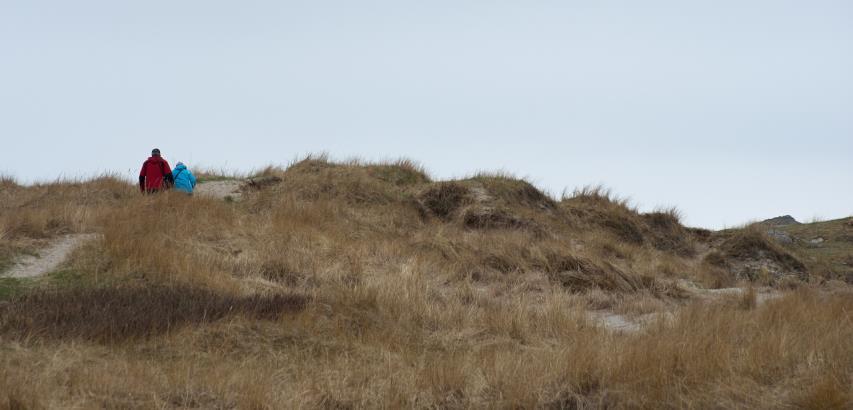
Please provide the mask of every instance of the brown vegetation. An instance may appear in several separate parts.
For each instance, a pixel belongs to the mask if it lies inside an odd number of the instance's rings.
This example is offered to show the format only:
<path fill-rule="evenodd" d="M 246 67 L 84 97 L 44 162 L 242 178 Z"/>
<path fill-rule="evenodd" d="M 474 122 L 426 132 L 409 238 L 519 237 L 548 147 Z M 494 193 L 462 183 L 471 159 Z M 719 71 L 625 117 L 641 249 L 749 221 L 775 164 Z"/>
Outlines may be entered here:
<path fill-rule="evenodd" d="M 639 245 L 648 244 L 658 250 L 675 253 L 681 256 L 693 256 L 696 252 L 696 241 L 706 239 L 706 231 L 686 228 L 681 223 L 681 216 L 675 208 L 664 209 L 650 213 L 642 214 L 629 206 L 626 200 L 614 198 L 609 191 L 601 187 L 588 187 L 577 190 L 562 201 L 566 209 L 583 223 L 597 226 L 614 235 L 617 240 Z"/>
<path fill-rule="evenodd" d="M 853 217 L 843 218 L 843 219 L 805 224 L 790 225 L 778 228 L 795 239 L 792 243 L 787 245 L 785 249 L 795 254 L 804 264 L 810 275 L 828 279 L 838 280 L 853 284 L 853 264 L 849 263 L 853 255 L 851 248 L 853 244 Z M 821 243 L 811 243 L 815 239 L 823 239 Z"/>
<path fill-rule="evenodd" d="M 526 181 L 499 174 L 483 174 L 462 180 L 434 182 L 420 167 L 408 161 L 368 164 L 356 161 L 337 163 L 313 156 L 286 169 L 268 168 L 257 174 L 265 179 L 236 202 L 168 194 L 141 197 L 131 185 L 112 179 L 24 187 L 0 178 L 2 248 L 13 256 L 65 232 L 97 232 L 103 236 L 77 250 L 63 268 L 73 280 L 59 281 L 56 275 L 33 282 L 30 290 L 0 299 L 0 407 L 285 408 L 427 407 L 432 408 L 635 408 L 782 407 L 843 408 L 853 401 L 853 298 L 848 287 L 827 290 L 806 284 L 778 299 L 760 303 L 752 286 L 734 301 L 697 297 L 702 287 L 729 286 L 739 279 L 731 267 L 743 258 L 757 257 L 809 271 L 787 259 L 785 250 L 757 240 L 751 232 L 715 233 L 683 227 L 674 209 L 642 214 L 600 188 L 582 190 L 556 201 Z M 635 333 L 613 333 L 587 315 L 589 310 L 647 319 L 647 325 Z"/>
<path fill-rule="evenodd" d="M 102 343 L 112 343 L 134 338 L 145 338 L 176 330 L 187 324 L 197 325 L 216 321 L 230 314 L 243 314 L 250 318 L 271 320 L 278 318 L 281 314 L 299 311 L 305 306 L 307 298 L 295 295 L 254 295 L 239 297 L 212 292 L 208 290 L 182 286 L 168 286 L 156 285 L 133 287 L 122 286 L 108 288 L 100 287 L 78 287 L 56 291 L 37 291 L 20 297 L 0 308 L 0 333 L 24 339 L 31 338 L 48 338 L 66 340 L 77 338 Z"/>
<path fill-rule="evenodd" d="M 444 219 L 448 218 L 467 203 L 471 201 L 469 188 L 457 182 L 452 181 L 436 183 L 430 186 L 419 195 L 419 199 L 423 205 L 431 214 Z"/>
<path fill-rule="evenodd" d="M 766 276 L 763 280 L 773 282 L 788 276 L 795 276 L 808 280 L 806 267 L 797 257 L 773 241 L 761 230 L 755 227 L 748 227 L 732 232 L 728 232 L 721 235 L 721 241 L 717 250 L 704 257 L 707 263 L 730 270 L 739 278 L 754 281 Z"/>

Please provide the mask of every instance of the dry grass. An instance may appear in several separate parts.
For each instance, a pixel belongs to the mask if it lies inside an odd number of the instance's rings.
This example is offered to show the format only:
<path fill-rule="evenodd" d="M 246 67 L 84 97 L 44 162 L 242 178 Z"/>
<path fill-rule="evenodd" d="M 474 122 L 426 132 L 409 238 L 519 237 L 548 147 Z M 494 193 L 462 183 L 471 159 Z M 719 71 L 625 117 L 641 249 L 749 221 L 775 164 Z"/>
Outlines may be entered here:
<path fill-rule="evenodd" d="M 114 176 L 106 175 L 89 181 L 61 181 L 36 185 L 26 188 L 13 183 L 4 182 L 0 191 L 0 231 L 2 238 L 13 241 L 22 240 L 42 239 L 65 233 L 84 232 L 93 225 L 93 219 L 108 207 L 125 201 L 137 192 L 125 182 Z"/>
<path fill-rule="evenodd" d="M 104 350 L 95 345 L 62 343 L 22 344 L 7 342 L 0 369 L 0 385 L 9 399 L 24 403 L 86 403 L 105 406 L 170 407 L 198 403 L 203 407 L 257 406 L 282 407 L 400 407 L 420 406 L 497 407 L 600 406 L 652 408 L 689 406 L 774 408 L 804 405 L 814 408 L 842 408 L 850 404 L 851 336 L 850 295 L 825 297 L 805 292 L 750 310 L 722 305 L 696 305 L 683 309 L 674 322 L 653 327 L 638 335 L 613 337 L 585 325 L 562 296 L 549 296 L 539 308 L 523 297 L 508 297 L 504 307 L 476 298 L 462 311 L 423 301 L 417 279 L 407 279 L 405 284 L 391 288 L 396 297 L 376 288 L 374 306 L 338 302 L 330 312 L 308 311 L 278 322 L 255 322 L 244 319 L 187 328 L 149 341 Z M 421 313 L 412 309 L 435 306 Z"/>
<path fill-rule="evenodd" d="M 134 188 L 114 175 L 105 175 L 88 181 L 58 181 L 51 183 L 42 183 L 26 187 L 17 184 L 13 178 L 6 176 L 0 177 L 0 269 L 4 269 L 10 265 L 14 257 L 22 253 L 33 253 L 50 239 L 63 234 L 88 232 L 93 229 L 95 219 L 111 206 L 124 202 L 138 194 Z"/>
<path fill-rule="evenodd" d="M 725 256 L 736 259 L 763 258 L 765 257 L 781 264 L 783 267 L 794 270 L 804 270 L 805 266 L 792 255 L 770 240 L 765 233 L 760 230 L 753 228 L 749 228 L 734 232 L 730 237 L 726 239 L 720 247 Z"/>
<path fill-rule="evenodd" d="M 849 251 L 853 243 L 853 216 L 836 220 L 819 222 L 812 224 L 791 225 L 777 228 L 795 238 L 793 242 L 784 248 L 796 255 L 806 266 L 811 275 L 830 280 L 839 280 L 853 283 L 853 252 Z M 821 237 L 824 241 L 820 243 L 814 243 L 810 241 Z"/>
<path fill-rule="evenodd" d="M 717 249 L 705 256 L 704 260 L 706 264 L 731 272 L 739 279 L 771 285 L 789 283 L 789 277 L 795 277 L 801 280 L 808 280 L 807 268 L 803 262 L 789 251 L 769 238 L 765 232 L 755 226 L 751 226 L 731 232 L 724 232 L 718 235 L 720 241 Z"/>
<path fill-rule="evenodd" d="M 643 215 L 601 189 L 586 189 L 558 202 L 526 182 L 507 175 L 484 174 L 456 181 L 434 182 L 418 165 L 405 161 L 370 164 L 354 161 L 339 163 L 313 156 L 284 168 L 265 168 L 262 175 L 281 179 L 248 192 L 240 203 L 177 195 L 137 196 L 132 186 L 115 180 L 27 187 L 4 181 L 3 215 L 3 246 L 15 253 L 65 232 L 96 232 L 104 235 L 76 251 L 64 267 L 77 282 L 35 287 L 0 303 L 0 408 L 113 407 L 154 408 L 571 408 L 846 407 L 853 401 L 853 295 L 845 285 L 829 292 L 803 284 L 783 298 L 759 304 L 752 288 L 737 300 L 714 303 L 694 298 L 679 283 L 729 283 L 731 271 L 701 262 L 713 239 L 683 227 L 672 209 Z M 660 318 L 636 333 L 612 333 L 588 318 L 587 310 Z M 57 228 L 48 228 L 50 217 L 60 221 Z"/>
<path fill-rule="evenodd" d="M 639 246 L 647 245 L 661 251 L 673 253 L 686 257 L 696 255 L 696 242 L 704 239 L 706 231 L 688 229 L 681 224 L 681 216 L 677 208 L 664 208 L 645 214 L 641 214 L 629 204 L 628 200 L 616 197 L 607 189 L 600 186 L 588 186 L 574 191 L 570 196 L 564 195 L 561 203 L 567 211 L 589 229 L 600 229 L 611 234 L 617 241 L 630 243 Z"/>
<path fill-rule="evenodd" d="M 202 289 L 181 286 L 171 287 L 153 285 L 142 287 L 126 287 L 96 288 L 78 287 L 56 291 L 38 291 L 13 299 L 0 309 L 0 333 L 21 339 L 42 338 L 65 340 L 78 339 L 103 343 L 121 342 L 127 339 L 151 337 L 191 324 L 195 325 L 219 320 L 230 314 L 244 314 L 257 319 L 274 319 L 285 313 L 299 311 L 305 306 L 307 298 L 296 295 L 255 295 L 240 297 L 216 293 Z"/>
<path fill-rule="evenodd" d="M 472 202 L 470 190 L 465 186 L 457 182 L 450 181 L 437 183 L 429 187 L 419 195 L 419 200 L 430 213 L 440 218 L 449 218 L 458 210 L 468 203 Z"/>

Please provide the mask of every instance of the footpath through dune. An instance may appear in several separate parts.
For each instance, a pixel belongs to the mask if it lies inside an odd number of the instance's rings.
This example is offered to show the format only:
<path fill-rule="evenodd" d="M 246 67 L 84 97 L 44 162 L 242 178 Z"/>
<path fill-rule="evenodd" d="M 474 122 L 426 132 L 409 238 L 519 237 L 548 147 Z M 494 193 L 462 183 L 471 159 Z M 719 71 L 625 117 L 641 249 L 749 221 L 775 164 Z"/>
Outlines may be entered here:
<path fill-rule="evenodd" d="M 661 320 L 674 320 L 678 313 L 678 309 L 666 311 L 654 312 L 635 316 L 618 314 L 608 310 L 586 311 L 587 318 L 605 329 L 615 333 L 622 333 L 627 334 L 636 333 L 642 330 L 647 326 Z M 715 302 L 727 297 L 744 297 L 749 290 L 742 288 L 721 288 L 719 289 L 692 289 L 697 302 Z M 757 307 L 771 300 L 785 296 L 783 292 L 766 287 L 755 289 L 755 303 Z"/>
<path fill-rule="evenodd" d="M 53 241 L 46 247 L 39 251 L 38 256 L 26 255 L 19 258 L 14 265 L 8 271 L 0 273 L 0 277 L 15 278 L 30 278 L 40 276 L 48 273 L 56 269 L 68 256 L 74 249 L 84 242 L 95 238 L 98 235 L 92 234 L 74 234 L 61 237 Z"/>
<path fill-rule="evenodd" d="M 212 197 L 219 199 L 228 199 L 236 201 L 242 199 L 244 193 L 247 189 L 260 190 L 279 183 L 283 180 L 279 176 L 266 175 L 252 177 L 245 179 L 218 180 L 214 181 L 202 182 L 196 186 L 195 191 L 198 195 Z"/>
<path fill-rule="evenodd" d="M 244 181 L 236 180 L 221 180 L 219 181 L 212 181 L 200 183 L 196 186 L 194 191 L 196 195 L 204 196 L 208 196 L 220 199 L 224 199 L 228 197 L 238 201 L 242 196 L 241 189 Z"/>

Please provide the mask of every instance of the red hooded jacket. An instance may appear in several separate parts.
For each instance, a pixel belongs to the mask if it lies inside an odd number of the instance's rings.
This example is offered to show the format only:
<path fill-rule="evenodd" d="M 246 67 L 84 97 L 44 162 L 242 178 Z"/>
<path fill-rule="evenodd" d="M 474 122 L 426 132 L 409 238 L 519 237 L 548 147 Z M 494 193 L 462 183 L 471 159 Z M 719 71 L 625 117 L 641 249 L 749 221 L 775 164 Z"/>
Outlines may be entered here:
<path fill-rule="evenodd" d="M 169 184 L 173 181 L 171 169 L 167 161 L 161 157 L 157 156 L 150 156 L 143 164 L 139 176 L 140 190 L 149 192 L 153 191 L 157 191 L 168 188 Z"/>

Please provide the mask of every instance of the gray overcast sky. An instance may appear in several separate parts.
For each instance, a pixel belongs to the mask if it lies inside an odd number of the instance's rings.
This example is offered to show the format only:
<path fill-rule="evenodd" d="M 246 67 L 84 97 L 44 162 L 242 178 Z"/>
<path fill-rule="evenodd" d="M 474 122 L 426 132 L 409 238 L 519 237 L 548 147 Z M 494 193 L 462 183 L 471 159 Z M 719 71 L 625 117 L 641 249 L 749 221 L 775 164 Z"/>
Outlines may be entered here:
<path fill-rule="evenodd" d="M 27 183 L 115 170 L 131 178 L 155 145 L 172 162 L 244 170 L 285 163 L 301 154 L 324 151 L 336 158 L 355 156 L 371 159 L 409 157 L 422 163 L 438 178 L 461 176 L 480 170 L 506 170 L 528 178 L 552 193 L 591 183 L 602 183 L 648 210 L 658 205 L 678 205 L 689 224 L 717 228 L 788 213 L 800 219 L 845 217 L 853 212 L 853 3 L 847 0 L 629 1 L 307 1 L 215 0 L 75 1 L 3 0 L 0 4 L 0 137 L 3 143 L 0 171 Z"/>

